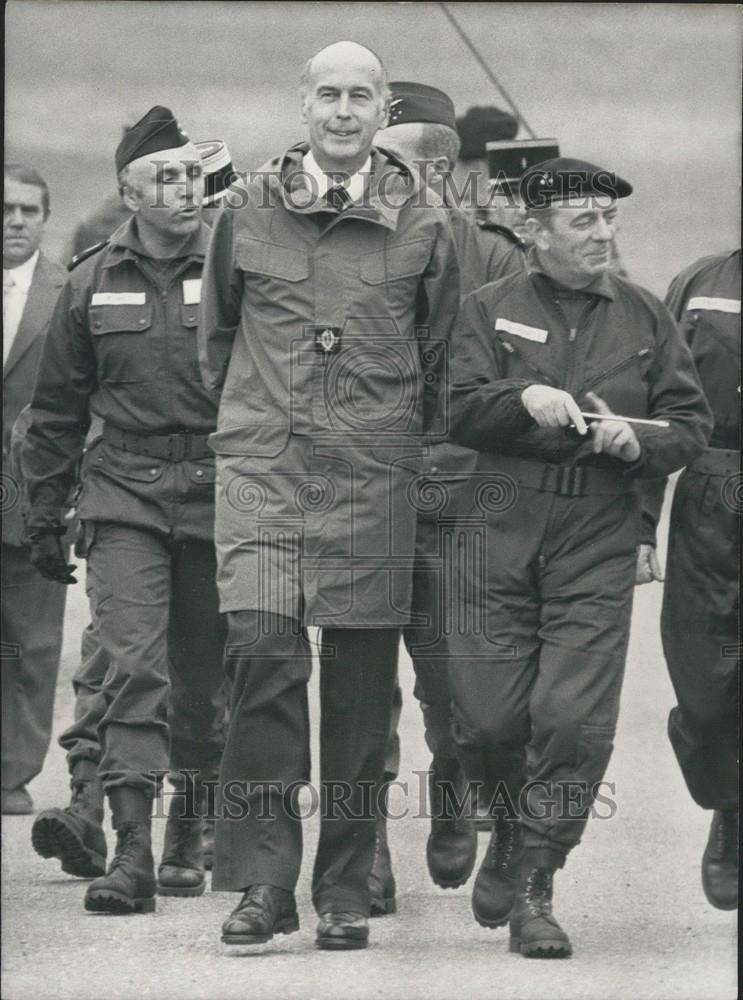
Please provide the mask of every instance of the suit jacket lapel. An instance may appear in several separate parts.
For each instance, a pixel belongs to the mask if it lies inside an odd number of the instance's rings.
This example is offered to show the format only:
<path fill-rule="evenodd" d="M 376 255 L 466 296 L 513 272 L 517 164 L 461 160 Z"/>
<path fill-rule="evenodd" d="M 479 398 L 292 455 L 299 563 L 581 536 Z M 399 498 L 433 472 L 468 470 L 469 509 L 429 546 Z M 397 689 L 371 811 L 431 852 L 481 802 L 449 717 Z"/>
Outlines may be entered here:
<path fill-rule="evenodd" d="M 61 288 L 65 282 L 64 274 L 51 264 L 44 255 L 40 254 L 33 276 L 25 306 L 17 332 L 4 367 L 3 378 L 5 379 L 34 341 L 46 328 Z"/>

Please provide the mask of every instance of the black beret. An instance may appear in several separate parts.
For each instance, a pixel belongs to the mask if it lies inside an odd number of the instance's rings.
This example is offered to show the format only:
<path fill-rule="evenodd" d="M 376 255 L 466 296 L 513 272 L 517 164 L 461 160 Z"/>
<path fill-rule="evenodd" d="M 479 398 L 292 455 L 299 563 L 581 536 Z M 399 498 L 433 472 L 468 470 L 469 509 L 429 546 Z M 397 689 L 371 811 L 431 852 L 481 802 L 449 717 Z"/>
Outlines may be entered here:
<path fill-rule="evenodd" d="M 571 158 L 559 157 L 538 163 L 524 173 L 519 183 L 519 193 L 526 208 L 545 208 L 554 202 L 571 197 L 609 196 L 616 199 L 627 197 L 632 193 L 633 189 L 631 184 L 613 172 L 585 161 Z"/>
<path fill-rule="evenodd" d="M 162 150 L 182 147 L 190 141 L 189 137 L 181 128 L 170 110 L 162 106 L 154 106 L 142 118 L 126 131 L 116 150 L 115 161 L 117 174 L 128 164 L 136 159 Z"/>
<path fill-rule="evenodd" d="M 411 123 L 429 123 L 445 125 L 456 132 L 457 128 L 454 104 L 447 94 L 435 87 L 413 82 L 396 81 L 389 84 L 391 96 L 388 125 Z"/>
<path fill-rule="evenodd" d="M 456 119 L 456 126 L 462 145 L 459 159 L 466 161 L 486 157 L 486 142 L 496 140 L 513 139 L 517 132 L 519 125 L 517 119 L 508 113 L 494 106 L 476 106 L 469 109 L 464 116 Z"/>

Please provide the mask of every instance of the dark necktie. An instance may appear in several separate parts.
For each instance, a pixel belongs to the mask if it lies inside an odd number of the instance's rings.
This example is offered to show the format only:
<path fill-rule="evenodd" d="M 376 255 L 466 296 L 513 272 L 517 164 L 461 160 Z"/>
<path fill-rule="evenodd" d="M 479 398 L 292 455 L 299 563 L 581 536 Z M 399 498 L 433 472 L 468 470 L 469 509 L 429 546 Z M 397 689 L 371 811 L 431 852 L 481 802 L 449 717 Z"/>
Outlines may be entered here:
<path fill-rule="evenodd" d="M 329 188 L 326 194 L 326 202 L 339 212 L 342 212 L 351 204 L 352 200 L 347 190 L 344 186 L 339 184 Z"/>

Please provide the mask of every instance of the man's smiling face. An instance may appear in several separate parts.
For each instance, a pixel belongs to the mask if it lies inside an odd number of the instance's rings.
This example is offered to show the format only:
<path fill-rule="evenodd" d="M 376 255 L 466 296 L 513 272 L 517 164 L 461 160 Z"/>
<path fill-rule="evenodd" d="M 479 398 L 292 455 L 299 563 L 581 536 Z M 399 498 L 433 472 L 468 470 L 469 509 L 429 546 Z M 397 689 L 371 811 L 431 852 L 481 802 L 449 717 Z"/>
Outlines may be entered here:
<path fill-rule="evenodd" d="M 383 71 L 378 61 L 371 52 L 352 43 L 339 43 L 318 54 L 311 62 L 308 70 L 302 107 L 302 118 L 308 127 L 310 147 L 320 167 L 327 172 L 353 173 L 361 167 L 369 154 L 375 134 L 384 125 L 386 118 Z"/>

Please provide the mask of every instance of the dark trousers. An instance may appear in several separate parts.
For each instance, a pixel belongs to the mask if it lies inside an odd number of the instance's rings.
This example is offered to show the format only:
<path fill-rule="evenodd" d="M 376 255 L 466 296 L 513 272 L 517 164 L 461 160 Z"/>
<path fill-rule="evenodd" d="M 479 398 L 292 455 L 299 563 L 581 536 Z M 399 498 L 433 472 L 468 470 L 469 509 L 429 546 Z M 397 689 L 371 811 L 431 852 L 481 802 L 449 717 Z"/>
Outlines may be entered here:
<path fill-rule="evenodd" d="M 271 884 L 293 892 L 301 867 L 302 837 L 297 797 L 301 784 L 309 781 L 309 726 L 306 687 L 311 671 L 311 651 L 304 631 L 290 618 L 254 611 L 228 613 L 227 665 L 231 683 L 230 725 L 222 763 L 213 882 L 214 889 L 240 891 L 253 884 Z M 317 802 L 323 813 L 313 877 L 313 902 L 318 912 L 349 910 L 369 914 L 368 878 L 373 862 L 376 790 L 382 780 L 399 640 L 398 629 L 326 629 L 322 632 L 320 757 L 321 787 Z"/>
<path fill-rule="evenodd" d="M 436 481 L 435 486 L 447 497 L 443 512 L 420 512 L 417 523 L 412 605 L 413 623 L 403 630 L 404 641 L 413 664 L 415 675 L 414 693 L 422 711 L 426 743 L 433 756 L 442 759 L 456 758 L 456 752 L 451 736 L 451 700 L 447 664 L 448 657 L 446 640 L 447 620 L 451 614 L 453 597 L 451 582 L 452 560 L 449 543 L 453 535 L 455 513 L 467 495 L 467 480 Z M 386 756 L 385 773 L 390 777 L 396 777 L 399 770 L 400 746 L 397 732 L 402 706 L 402 694 L 398 684 L 394 692 L 392 717 Z"/>
<path fill-rule="evenodd" d="M 103 689 L 109 665 L 109 658 L 102 646 L 95 623 L 91 621 L 82 633 L 80 663 L 72 679 L 74 695 L 74 722 L 59 736 L 59 744 L 66 751 L 68 767 L 71 774 L 79 761 L 89 761 L 99 765 L 101 752 L 98 734 L 98 726 L 105 713 L 106 705 Z"/>
<path fill-rule="evenodd" d="M 99 771 L 106 790 L 122 785 L 140 788 L 152 795 L 158 787 L 152 772 L 163 774 L 169 769 L 190 769 L 211 777 L 217 772 L 224 738 L 223 668 L 224 622 L 218 610 L 215 551 L 212 542 L 192 540 L 174 541 L 159 533 L 120 524 L 97 522 L 88 545 L 88 588 L 101 645 L 110 663 L 101 689 L 106 708 L 97 727 L 102 750 Z"/>
<path fill-rule="evenodd" d="M 2 788 L 12 789 L 30 781 L 41 771 L 51 738 L 54 698 L 62 644 L 64 611 L 67 591 L 66 586 L 46 579 L 28 562 L 28 549 L 2 544 Z"/>
<path fill-rule="evenodd" d="M 661 628 L 664 652 L 678 703 L 669 716 L 669 736 L 691 795 L 700 806 L 709 809 L 733 808 L 738 803 L 738 667 L 740 653 L 738 631 L 738 580 L 739 520 L 731 499 L 725 500 L 726 477 L 685 471 L 677 483 L 672 507 Z"/>
<path fill-rule="evenodd" d="M 450 680 L 454 706 L 454 737 L 464 770 L 471 780 L 482 782 L 492 801 L 515 809 L 526 829 L 526 845 L 565 855 L 580 839 L 612 751 L 629 632 L 639 523 L 634 495 L 565 497 L 522 488 L 513 507 L 488 514 L 484 524 L 462 525 L 463 535 L 481 533 L 482 561 L 463 561 L 466 572 L 460 575 L 461 596 L 470 614 L 468 628 L 453 629 L 450 638 Z M 472 552 L 479 547 L 464 539 Z"/>

